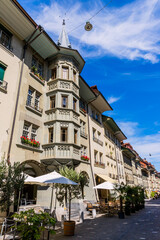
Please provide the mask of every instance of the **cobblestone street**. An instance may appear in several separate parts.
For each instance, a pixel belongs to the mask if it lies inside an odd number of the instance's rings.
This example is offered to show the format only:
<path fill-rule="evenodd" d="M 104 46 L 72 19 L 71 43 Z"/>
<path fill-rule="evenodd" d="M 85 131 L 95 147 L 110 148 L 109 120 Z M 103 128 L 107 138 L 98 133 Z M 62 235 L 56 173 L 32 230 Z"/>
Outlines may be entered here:
<path fill-rule="evenodd" d="M 157 200 L 147 201 L 145 209 L 139 211 L 135 213 L 130 216 L 128 216 L 124 219 L 118 219 L 118 217 L 114 217 L 110 218 L 104 216 L 91 220 L 87 220 L 82 224 L 76 225 L 75 236 L 71 237 L 64 237 L 62 233 L 57 233 L 52 239 L 58 240 L 63 239 L 61 240 L 72 239 L 76 239 L 90 240 L 88 239 L 100 240 L 104 239 L 109 240 L 140 240 L 138 239 L 145 240 L 160 240 L 160 199 Z"/>

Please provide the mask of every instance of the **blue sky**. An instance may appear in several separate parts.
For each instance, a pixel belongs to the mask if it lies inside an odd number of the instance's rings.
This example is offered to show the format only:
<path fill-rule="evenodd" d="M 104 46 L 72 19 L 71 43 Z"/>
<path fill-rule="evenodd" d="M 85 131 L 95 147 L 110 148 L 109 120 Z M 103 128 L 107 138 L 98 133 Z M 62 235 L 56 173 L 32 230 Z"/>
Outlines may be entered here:
<path fill-rule="evenodd" d="M 159 109 L 160 101 L 160 9 L 160 2 L 157 0 L 114 0 L 102 11 L 95 17 L 91 21 L 94 29 L 90 32 L 86 32 L 84 29 L 85 22 L 95 13 L 109 1 L 99 0 L 94 1 L 78 0 L 77 1 L 69 0 L 56 1 L 52 0 L 19 0 L 20 3 L 33 18 L 37 23 L 42 25 L 56 43 L 62 24 L 62 18 L 66 16 L 66 26 L 72 47 L 78 50 L 86 62 L 82 75 L 89 85 L 97 85 L 99 89 L 110 103 L 114 110 L 107 114 L 114 118 L 128 138 L 127 142 L 130 142 L 141 157 L 145 158 L 156 166 L 157 170 L 160 171 L 160 113 Z M 82 24 L 82 26 L 71 31 L 76 27 Z"/>

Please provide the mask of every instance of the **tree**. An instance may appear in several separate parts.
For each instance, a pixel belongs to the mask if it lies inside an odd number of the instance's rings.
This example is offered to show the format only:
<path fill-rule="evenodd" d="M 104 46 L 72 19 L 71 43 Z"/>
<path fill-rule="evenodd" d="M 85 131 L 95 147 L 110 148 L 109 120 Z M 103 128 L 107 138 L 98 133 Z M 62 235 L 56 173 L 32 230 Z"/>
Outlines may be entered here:
<path fill-rule="evenodd" d="M 88 186 L 89 182 L 88 176 L 87 176 L 85 172 L 80 172 L 79 176 L 79 180 L 82 194 L 82 198 L 84 199 L 84 187 L 87 186 Z"/>
<path fill-rule="evenodd" d="M 56 184 L 57 190 L 57 198 L 60 203 L 60 205 L 64 206 L 64 201 L 66 204 L 69 203 L 69 222 L 71 218 L 71 200 L 76 198 L 80 199 L 82 195 L 81 190 L 81 186 L 78 184 L 78 185 L 60 184 Z M 72 168 L 65 167 L 60 169 L 60 174 L 65 177 L 77 183 L 81 183 L 80 182 L 80 174 L 79 174 Z"/>
<path fill-rule="evenodd" d="M 0 163 L 0 193 L 1 191 L 0 198 L 0 202 L 1 210 L 7 212 L 7 217 L 9 214 L 10 210 L 10 206 L 15 203 L 17 206 L 18 202 L 18 199 L 14 198 L 16 191 L 20 191 L 22 189 L 24 182 L 24 176 L 22 173 L 23 167 L 24 166 L 19 164 L 21 163 L 14 163 L 12 167 L 11 163 L 10 165 L 7 165 L 6 161 L 2 160 Z"/>

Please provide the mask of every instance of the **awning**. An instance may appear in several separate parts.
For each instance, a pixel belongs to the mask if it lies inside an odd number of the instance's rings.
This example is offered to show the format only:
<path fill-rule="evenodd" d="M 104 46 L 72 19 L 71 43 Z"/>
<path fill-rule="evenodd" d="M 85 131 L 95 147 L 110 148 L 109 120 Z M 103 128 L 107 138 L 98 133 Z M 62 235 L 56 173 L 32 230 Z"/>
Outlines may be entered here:
<path fill-rule="evenodd" d="M 102 174 L 96 174 L 97 176 L 108 182 L 113 183 L 117 183 L 117 181 L 113 179 L 106 175 Z"/>

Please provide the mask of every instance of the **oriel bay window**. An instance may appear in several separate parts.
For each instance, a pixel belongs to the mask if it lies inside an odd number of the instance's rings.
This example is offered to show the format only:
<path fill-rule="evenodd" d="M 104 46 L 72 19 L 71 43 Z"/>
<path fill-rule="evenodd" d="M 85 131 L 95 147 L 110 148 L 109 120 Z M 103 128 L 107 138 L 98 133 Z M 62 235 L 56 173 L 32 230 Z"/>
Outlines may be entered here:
<path fill-rule="evenodd" d="M 62 107 L 64 108 L 68 108 L 68 96 L 66 96 L 62 95 Z"/>
<path fill-rule="evenodd" d="M 49 143 L 53 143 L 53 127 L 52 127 L 48 129 L 49 133 Z"/>
<path fill-rule="evenodd" d="M 67 142 L 68 136 L 68 129 L 64 127 L 61 127 L 61 142 Z"/>
<path fill-rule="evenodd" d="M 62 67 L 62 78 L 65 79 L 69 79 L 69 68 L 67 67 Z"/>
<path fill-rule="evenodd" d="M 50 99 L 50 109 L 54 109 L 55 107 L 55 96 L 51 96 Z"/>

